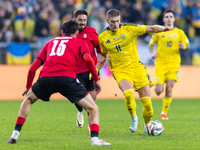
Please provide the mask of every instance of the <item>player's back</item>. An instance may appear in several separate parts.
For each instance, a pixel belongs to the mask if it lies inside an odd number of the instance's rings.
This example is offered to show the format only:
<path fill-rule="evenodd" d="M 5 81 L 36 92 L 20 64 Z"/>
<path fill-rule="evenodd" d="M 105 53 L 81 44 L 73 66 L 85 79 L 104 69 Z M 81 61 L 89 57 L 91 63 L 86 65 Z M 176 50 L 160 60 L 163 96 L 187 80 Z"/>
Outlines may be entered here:
<path fill-rule="evenodd" d="M 42 70 L 41 69 L 40 77 L 43 76 L 66 76 L 76 78 L 76 69 L 79 56 L 85 52 L 89 52 L 89 50 L 86 44 L 83 40 L 68 36 L 64 36 L 62 37 L 58 37 L 53 39 L 46 43 L 46 44 L 41 51 L 37 56 L 38 57 L 42 60 L 44 61 L 44 66 Z"/>

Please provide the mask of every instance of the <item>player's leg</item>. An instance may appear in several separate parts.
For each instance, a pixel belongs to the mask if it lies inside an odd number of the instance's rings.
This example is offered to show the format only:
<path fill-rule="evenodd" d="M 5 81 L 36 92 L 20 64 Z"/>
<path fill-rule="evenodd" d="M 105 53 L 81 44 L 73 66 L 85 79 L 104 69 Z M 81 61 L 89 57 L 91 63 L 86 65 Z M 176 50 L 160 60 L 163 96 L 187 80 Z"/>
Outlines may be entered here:
<path fill-rule="evenodd" d="M 84 124 L 84 112 L 83 108 L 79 105 L 75 103 L 76 108 L 77 106 L 78 111 L 76 123 L 78 127 L 82 127 Z M 96 104 L 96 92 L 94 91 L 89 91 L 90 94 L 95 102 Z M 88 114 L 89 116 L 89 113 Z M 90 132 L 90 129 L 89 130 Z"/>
<path fill-rule="evenodd" d="M 91 144 L 94 145 L 100 145 L 98 146 L 105 145 L 112 145 L 109 143 L 107 143 L 103 141 L 98 138 L 99 132 L 99 111 L 98 107 L 94 101 L 90 94 L 88 94 L 88 95 L 80 100 L 81 101 L 76 102 L 76 103 L 84 108 L 89 114 L 89 121 L 91 136 Z"/>
<path fill-rule="evenodd" d="M 16 123 L 15 128 L 8 142 L 9 143 L 13 144 L 16 143 L 17 140 L 20 133 L 20 131 L 24 123 L 25 122 L 28 115 L 31 107 L 33 103 L 37 101 L 38 98 L 36 96 L 32 91 L 31 89 L 30 89 L 27 94 L 25 98 L 20 107 L 18 117 Z"/>
<path fill-rule="evenodd" d="M 125 97 L 125 103 L 126 107 L 130 114 L 132 119 L 132 124 L 131 122 L 130 130 L 131 132 L 135 132 L 137 131 L 138 119 L 137 115 L 136 114 L 136 103 L 134 99 L 134 94 L 133 87 L 132 83 L 125 79 L 124 79 L 120 81 L 119 86 L 119 87 L 123 93 Z"/>
<path fill-rule="evenodd" d="M 97 94 L 96 96 L 96 91 L 92 90 L 94 91 L 89 91 L 89 93 L 93 99 L 96 104 L 96 100 Z M 88 123 L 88 127 L 89 133 L 90 135 L 90 127 Z M 89 114 L 88 112 L 88 116 L 89 118 Z M 94 86 L 93 85 L 93 87 L 94 87 Z"/>
<path fill-rule="evenodd" d="M 164 90 L 164 85 L 162 84 L 155 84 L 155 93 L 159 96 Z"/>
<path fill-rule="evenodd" d="M 168 120 L 167 113 L 169 109 L 169 107 L 172 101 L 172 90 L 175 84 L 175 80 L 168 80 L 166 83 L 166 91 L 165 96 L 163 100 L 162 112 L 161 113 L 161 119 L 166 120 Z"/>
<path fill-rule="evenodd" d="M 164 91 L 164 84 L 166 80 L 166 77 L 167 69 L 163 68 L 163 66 L 158 67 L 157 65 L 156 69 L 155 80 L 155 89 L 154 89 L 156 94 L 159 95 Z"/>
<path fill-rule="evenodd" d="M 79 105 L 75 103 L 75 105 L 78 111 L 77 116 L 76 123 L 78 127 L 82 127 L 84 124 L 84 112 L 83 108 Z M 82 84 L 84 87 L 86 83 L 85 84 L 83 73 L 78 73 L 77 76 L 76 82 L 77 80 L 77 82 Z"/>
<path fill-rule="evenodd" d="M 147 125 L 152 119 L 153 115 L 153 109 L 151 99 L 151 94 L 149 85 L 147 85 L 143 87 L 138 90 L 138 91 L 140 98 L 141 101 L 143 106 L 143 116 L 145 124 L 145 130 Z"/>
<path fill-rule="evenodd" d="M 86 72 L 85 72 L 77 74 L 77 82 L 81 83 L 89 92 L 95 102 L 96 102 L 96 92 L 94 90 L 93 79 L 91 80 L 90 81 L 89 76 L 90 72 L 88 71 Z M 78 127 L 82 127 L 84 124 L 84 111 L 82 107 L 75 103 L 75 105 L 78 110 L 77 119 L 76 118 L 76 123 Z"/>

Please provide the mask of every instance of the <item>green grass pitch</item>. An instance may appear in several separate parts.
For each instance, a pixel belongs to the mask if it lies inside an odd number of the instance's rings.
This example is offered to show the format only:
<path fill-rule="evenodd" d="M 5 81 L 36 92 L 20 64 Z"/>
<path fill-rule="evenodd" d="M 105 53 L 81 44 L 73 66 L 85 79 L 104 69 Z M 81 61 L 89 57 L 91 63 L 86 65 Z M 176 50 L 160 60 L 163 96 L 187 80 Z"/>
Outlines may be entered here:
<path fill-rule="evenodd" d="M 100 112 L 100 132 L 99 137 L 111 143 L 112 145 L 108 147 L 91 146 L 89 133 L 88 131 L 87 114 L 85 111 L 85 123 L 82 128 L 78 128 L 75 123 L 76 119 L 77 111 L 74 105 L 69 102 L 64 100 L 58 101 L 43 102 L 41 101 L 36 102 L 32 107 L 28 117 L 21 131 L 17 144 L 9 145 L 7 142 L 14 128 L 20 105 L 22 101 L 0 101 L 0 149 L 3 150 L 62 150 L 88 150 L 93 149 L 97 150 L 101 149 L 116 150 L 163 150 L 168 149 L 189 150 L 200 149 L 200 100 L 195 99 L 173 100 L 168 113 L 169 120 L 161 120 L 160 115 L 162 104 L 162 100 L 152 100 L 154 111 L 154 115 L 153 120 L 158 120 L 162 122 L 165 130 L 161 136 L 149 136 L 144 133 L 144 122 L 142 116 L 142 105 L 140 100 L 136 100 L 137 106 L 137 114 L 139 119 L 138 130 L 136 133 L 132 133 L 128 130 L 131 122 L 131 118 L 126 108 L 123 100 L 98 100 L 97 102 Z"/>

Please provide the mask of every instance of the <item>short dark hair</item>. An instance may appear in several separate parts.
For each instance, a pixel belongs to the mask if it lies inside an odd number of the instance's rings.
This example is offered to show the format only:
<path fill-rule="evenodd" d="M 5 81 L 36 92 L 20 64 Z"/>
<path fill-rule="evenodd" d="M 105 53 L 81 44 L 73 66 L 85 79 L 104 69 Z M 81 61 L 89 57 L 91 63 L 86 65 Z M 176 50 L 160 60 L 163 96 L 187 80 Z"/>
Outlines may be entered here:
<path fill-rule="evenodd" d="M 79 14 L 80 15 L 86 15 L 88 18 L 88 11 L 84 9 L 77 9 L 79 10 L 75 10 L 74 13 L 74 17 L 77 18 Z"/>
<path fill-rule="evenodd" d="M 120 11 L 116 9 L 110 9 L 107 13 L 107 18 L 111 17 L 115 17 L 120 16 Z"/>
<path fill-rule="evenodd" d="M 75 20 L 71 19 L 70 19 L 66 21 L 62 24 L 62 26 L 63 34 L 66 35 L 68 35 L 75 34 L 78 29 L 79 31 L 79 26 L 77 22 Z"/>
<path fill-rule="evenodd" d="M 174 18 L 175 16 L 175 15 L 174 11 L 173 11 L 169 9 L 168 9 L 164 11 L 163 14 L 163 19 L 166 13 L 173 13 Z"/>

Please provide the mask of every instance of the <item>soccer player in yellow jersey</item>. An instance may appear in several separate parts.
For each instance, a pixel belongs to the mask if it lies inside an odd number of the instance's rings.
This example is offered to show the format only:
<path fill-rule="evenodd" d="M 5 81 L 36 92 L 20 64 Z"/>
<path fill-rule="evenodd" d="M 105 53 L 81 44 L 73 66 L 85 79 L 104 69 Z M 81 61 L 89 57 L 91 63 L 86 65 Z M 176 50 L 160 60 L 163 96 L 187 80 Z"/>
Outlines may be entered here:
<path fill-rule="evenodd" d="M 179 52 L 179 48 L 186 50 L 189 50 L 189 41 L 187 37 L 181 29 L 175 28 L 172 30 L 167 32 L 157 33 L 153 35 L 149 43 L 149 48 L 152 58 L 155 59 L 155 67 L 156 71 L 155 80 L 155 91 L 157 95 L 159 95 L 163 92 L 164 88 L 164 83 L 166 83 L 166 89 L 165 96 L 163 100 L 163 103 L 161 115 L 161 119 L 166 120 L 168 120 L 167 113 L 172 100 L 172 91 L 174 84 L 178 81 L 178 77 L 180 65 L 181 60 Z M 165 27 L 174 27 L 175 18 L 174 16 L 174 12 L 170 10 L 166 10 L 163 14 L 163 21 L 165 25 Z M 156 42 L 157 44 L 157 53 L 154 53 L 153 46 Z"/>
<path fill-rule="evenodd" d="M 147 124 L 151 121 L 153 114 L 153 110 L 151 100 L 150 87 L 154 85 L 151 81 L 147 71 L 142 63 L 139 59 L 136 42 L 137 36 L 141 35 L 145 33 L 150 33 L 166 31 L 170 30 L 170 28 L 157 25 L 152 26 L 140 25 L 128 23 L 120 23 L 120 13 L 117 9 L 112 9 L 107 12 L 107 21 L 109 26 L 99 34 L 99 41 L 102 55 L 104 59 L 100 58 L 100 56 L 98 60 L 97 67 L 99 70 L 106 62 L 109 53 L 109 65 L 110 69 L 113 74 L 115 79 L 117 82 L 119 87 L 123 93 L 125 97 L 125 104 L 132 118 L 132 122 L 130 128 L 130 132 L 137 132 L 138 118 L 136 114 L 136 104 L 134 98 L 134 89 L 139 92 L 140 99 L 143 105 L 143 116 L 145 123 L 145 130 Z"/>

